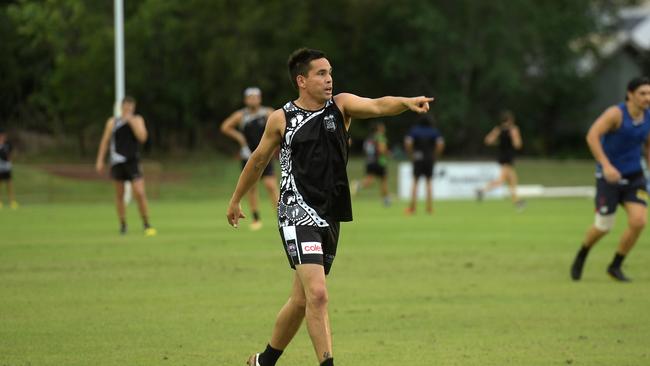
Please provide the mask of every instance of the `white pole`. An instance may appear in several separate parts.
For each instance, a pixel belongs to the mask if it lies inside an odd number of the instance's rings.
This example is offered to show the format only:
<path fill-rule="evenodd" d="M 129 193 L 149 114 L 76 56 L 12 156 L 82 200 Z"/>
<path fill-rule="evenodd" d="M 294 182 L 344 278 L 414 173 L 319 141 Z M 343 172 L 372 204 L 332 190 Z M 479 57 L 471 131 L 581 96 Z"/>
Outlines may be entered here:
<path fill-rule="evenodd" d="M 115 47 L 115 98 L 114 115 L 118 117 L 121 113 L 120 105 L 125 93 L 125 83 L 124 60 L 124 51 L 123 6 L 123 0 L 114 0 L 114 25 Z"/>
<path fill-rule="evenodd" d="M 123 0 L 114 0 L 114 26 L 115 48 L 115 93 L 114 116 L 119 117 L 121 114 L 121 103 L 125 95 L 125 82 L 124 41 Z M 131 199 L 131 186 L 130 182 L 125 182 L 125 191 L 123 199 L 126 204 L 130 203 Z"/>

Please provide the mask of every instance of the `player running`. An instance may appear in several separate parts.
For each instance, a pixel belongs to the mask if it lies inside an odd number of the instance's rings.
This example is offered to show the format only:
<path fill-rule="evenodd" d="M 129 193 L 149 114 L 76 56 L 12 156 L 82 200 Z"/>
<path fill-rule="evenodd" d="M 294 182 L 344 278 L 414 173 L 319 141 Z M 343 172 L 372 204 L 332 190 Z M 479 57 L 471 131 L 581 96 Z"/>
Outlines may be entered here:
<path fill-rule="evenodd" d="M 12 154 L 13 148 L 7 137 L 6 131 L 0 126 L 0 187 L 3 182 L 6 186 L 10 209 L 17 210 L 19 206 L 15 198 L 12 177 Z M 0 199 L 0 210 L 3 206 L 3 202 Z"/>
<path fill-rule="evenodd" d="M 432 188 L 432 178 L 436 159 L 442 155 L 445 146 L 444 139 L 437 128 L 433 127 L 432 115 L 423 115 L 419 120 L 417 124 L 411 128 L 404 140 L 405 148 L 413 164 L 413 181 L 411 191 L 412 193 L 410 205 L 406 208 L 405 213 L 409 215 L 416 213 L 417 187 L 420 178 L 424 178 L 426 186 L 426 211 L 429 215 L 433 213 Z"/>
<path fill-rule="evenodd" d="M 146 142 L 148 135 L 144 120 L 140 115 L 135 114 L 136 102 L 134 98 L 126 96 L 121 103 L 121 115 L 109 118 L 106 123 L 103 135 L 99 145 L 96 163 L 96 169 L 98 173 L 104 173 L 106 153 L 110 150 L 111 176 L 114 182 L 115 192 L 115 200 L 120 226 L 120 233 L 125 235 L 127 231 L 126 212 L 126 205 L 124 201 L 125 182 L 130 180 L 135 199 L 136 199 L 143 224 L 145 236 L 154 236 L 158 233 L 150 224 L 148 218 L 148 205 L 145 190 L 145 184 L 140 165 L 139 145 Z"/>
<path fill-rule="evenodd" d="M 360 119 L 395 115 L 410 109 L 419 113 L 426 113 L 433 98 L 419 97 L 412 98 L 388 97 L 369 99 L 346 93 L 333 95 L 332 67 L 323 52 L 304 48 L 295 51 L 287 61 L 292 82 L 298 91 L 298 97 L 270 115 L 262 140 L 249 159 L 240 177 L 227 210 L 227 218 L 230 225 L 237 227 L 240 218 L 244 218 L 240 204 L 242 198 L 258 180 L 277 148 L 280 147 L 281 183 L 278 213 L 280 234 L 290 266 L 295 269 L 292 294 L 277 316 L 271 337 L 265 351 L 249 358 L 248 365 L 273 366 L 298 330 L 304 317 L 320 366 L 333 366 L 331 330 L 328 315 L 328 295 L 326 279 L 335 258 L 339 234 L 339 222 L 352 220 L 350 193 L 346 168 L 348 156 L 348 130 L 352 118 Z"/>
<path fill-rule="evenodd" d="M 623 282 L 629 281 L 621 269 L 622 263 L 637 241 L 646 223 L 648 193 L 641 163 L 643 144 L 650 148 L 650 77 L 637 77 L 628 82 L 625 102 L 610 107 L 593 123 L 587 135 L 587 143 L 597 163 L 596 172 L 595 222 L 588 230 L 571 268 L 571 276 L 573 280 L 580 280 L 586 258 L 591 248 L 612 229 L 618 204 L 622 206 L 627 213 L 628 225 L 620 239 L 618 249 L 606 272 L 614 279 Z M 650 163 L 650 156 L 646 152 L 645 160 Z"/>
<path fill-rule="evenodd" d="M 243 170 L 251 154 L 258 146 L 263 134 L 267 120 L 273 109 L 262 105 L 262 101 L 261 90 L 256 87 L 250 87 L 244 90 L 244 101 L 245 107 L 234 112 L 221 124 L 221 131 L 226 135 L 239 143 L 240 147 L 240 156 Z M 277 209 L 278 196 L 279 196 L 276 179 L 272 162 L 269 162 L 262 173 L 262 180 L 263 184 L 267 190 L 274 210 Z M 259 210 L 257 185 L 253 185 L 248 193 L 249 205 L 252 212 L 252 222 L 250 226 L 251 230 L 257 230 L 261 229 L 262 225 L 260 218 Z"/>
<path fill-rule="evenodd" d="M 375 178 L 380 179 L 380 192 L 385 206 L 390 206 L 391 202 L 388 189 L 387 170 L 388 147 L 384 123 L 378 122 L 373 127 L 373 131 L 364 142 L 364 151 L 366 155 L 366 174 L 362 181 L 354 180 L 352 188 L 352 193 L 357 194 L 360 190 L 368 187 L 373 183 Z"/>
<path fill-rule="evenodd" d="M 525 205 L 525 201 L 519 199 L 516 190 L 518 178 L 514 166 L 514 162 L 516 151 L 522 149 L 523 143 L 520 131 L 515 122 L 514 114 L 510 110 L 501 111 L 500 118 L 500 124 L 494 127 L 486 136 L 484 141 L 487 146 L 497 146 L 498 150 L 498 156 L 497 161 L 501 168 L 500 176 L 496 179 L 490 182 L 483 188 L 477 189 L 477 200 L 481 201 L 486 193 L 500 186 L 506 182 L 509 187 L 512 201 L 519 210 L 523 209 Z"/>

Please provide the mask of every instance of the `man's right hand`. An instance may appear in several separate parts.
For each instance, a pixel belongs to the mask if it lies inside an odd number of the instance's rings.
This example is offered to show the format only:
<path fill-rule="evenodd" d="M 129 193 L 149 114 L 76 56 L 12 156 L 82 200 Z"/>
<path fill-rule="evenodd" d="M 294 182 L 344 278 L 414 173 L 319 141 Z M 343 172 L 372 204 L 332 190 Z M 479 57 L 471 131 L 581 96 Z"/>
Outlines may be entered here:
<path fill-rule="evenodd" d="M 237 228 L 238 227 L 238 223 L 240 218 L 246 218 L 242 211 L 240 203 L 231 201 L 227 210 L 227 215 L 226 213 L 227 219 L 229 224 L 235 228 Z"/>
<path fill-rule="evenodd" d="M 104 171 L 104 165 L 105 165 L 103 161 L 97 161 L 96 164 L 95 169 L 97 173 L 102 174 Z"/>
<path fill-rule="evenodd" d="M 610 165 L 604 165 L 603 168 L 603 173 L 605 180 L 609 183 L 613 183 L 611 184 L 617 183 L 622 179 L 622 175 L 620 173 L 613 165 L 609 164 Z"/>

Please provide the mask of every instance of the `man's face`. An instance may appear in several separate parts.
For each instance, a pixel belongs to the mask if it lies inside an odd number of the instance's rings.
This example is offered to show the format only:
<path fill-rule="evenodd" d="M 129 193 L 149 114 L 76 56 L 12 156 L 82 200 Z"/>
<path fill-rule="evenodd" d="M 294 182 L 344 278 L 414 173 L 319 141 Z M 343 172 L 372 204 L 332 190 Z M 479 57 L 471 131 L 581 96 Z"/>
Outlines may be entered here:
<path fill-rule="evenodd" d="M 259 94 L 252 94 L 244 97 L 244 103 L 247 107 L 252 108 L 256 108 L 260 106 L 262 101 L 261 95 Z"/>
<path fill-rule="evenodd" d="M 131 116 L 135 113 L 135 103 L 129 102 L 123 102 L 122 105 L 122 116 L 126 117 Z"/>
<path fill-rule="evenodd" d="M 639 87 L 633 92 L 627 92 L 628 100 L 632 102 L 635 105 L 642 109 L 646 109 L 650 108 L 650 85 L 645 84 Z"/>
<path fill-rule="evenodd" d="M 298 77 L 300 87 L 305 89 L 308 94 L 317 99 L 328 100 L 332 97 L 333 89 L 332 68 L 326 57 L 310 61 L 310 68 L 306 77 L 302 76 Z"/>

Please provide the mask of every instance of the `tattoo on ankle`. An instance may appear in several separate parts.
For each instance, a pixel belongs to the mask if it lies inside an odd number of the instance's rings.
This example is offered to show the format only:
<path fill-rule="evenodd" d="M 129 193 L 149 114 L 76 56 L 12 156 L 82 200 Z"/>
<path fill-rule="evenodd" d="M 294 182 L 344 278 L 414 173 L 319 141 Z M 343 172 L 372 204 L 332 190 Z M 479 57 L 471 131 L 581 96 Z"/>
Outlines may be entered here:
<path fill-rule="evenodd" d="M 330 352 L 326 351 L 325 353 L 324 351 L 323 358 L 325 360 L 326 360 L 330 358 L 332 358 L 332 356 Z"/>

